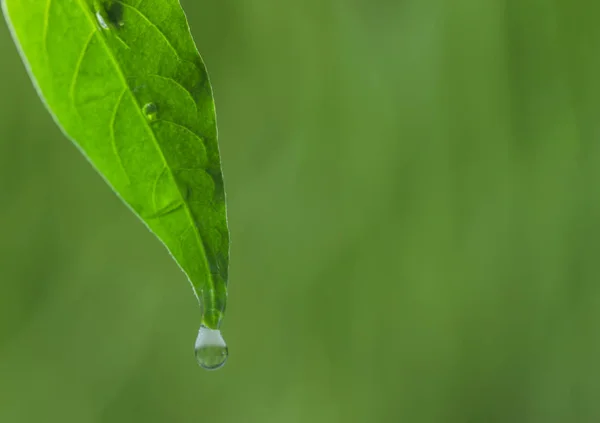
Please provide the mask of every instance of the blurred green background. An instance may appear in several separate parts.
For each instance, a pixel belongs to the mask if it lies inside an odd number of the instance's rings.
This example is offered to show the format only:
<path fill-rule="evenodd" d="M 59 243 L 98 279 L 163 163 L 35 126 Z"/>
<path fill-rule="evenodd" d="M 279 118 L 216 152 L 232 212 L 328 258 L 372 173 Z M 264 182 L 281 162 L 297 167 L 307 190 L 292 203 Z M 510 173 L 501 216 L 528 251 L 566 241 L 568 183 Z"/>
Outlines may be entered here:
<path fill-rule="evenodd" d="M 600 421 L 600 27 L 600 4 L 581 0 L 396 0 L 214 1 L 182 0 L 195 37 L 211 74 L 216 97 L 232 239 L 229 306 L 223 329 L 232 354 L 224 370 L 211 373 L 199 369 L 192 348 L 199 324 L 199 309 L 187 281 L 161 245 L 121 203 L 53 123 L 31 85 L 4 23 L 0 30 L 0 422 L 112 422 L 324 422 L 436 422 L 583 423 Z"/>

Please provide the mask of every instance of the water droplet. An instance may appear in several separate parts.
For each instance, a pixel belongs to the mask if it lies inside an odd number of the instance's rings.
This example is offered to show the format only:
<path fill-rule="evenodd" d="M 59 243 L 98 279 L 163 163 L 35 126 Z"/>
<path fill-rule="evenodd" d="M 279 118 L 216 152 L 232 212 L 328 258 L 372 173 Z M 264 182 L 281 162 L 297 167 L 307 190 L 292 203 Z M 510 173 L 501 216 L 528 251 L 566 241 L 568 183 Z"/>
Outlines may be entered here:
<path fill-rule="evenodd" d="M 110 0 L 95 0 L 93 5 L 96 17 L 102 29 L 109 30 L 111 26 L 116 28 L 120 28 L 124 26 L 123 15 L 123 5 L 121 2 Z"/>
<path fill-rule="evenodd" d="M 143 106 L 143 112 L 148 121 L 152 122 L 156 120 L 157 118 L 158 109 L 155 103 L 148 103 Z"/>
<path fill-rule="evenodd" d="M 109 28 L 104 17 L 100 11 L 97 11 L 95 15 L 101 28 L 106 30 L 109 29 Z"/>
<path fill-rule="evenodd" d="M 224 365 L 228 356 L 228 349 L 220 331 L 201 326 L 195 345 L 195 355 L 198 362 L 201 367 L 207 370 L 216 370 Z"/>

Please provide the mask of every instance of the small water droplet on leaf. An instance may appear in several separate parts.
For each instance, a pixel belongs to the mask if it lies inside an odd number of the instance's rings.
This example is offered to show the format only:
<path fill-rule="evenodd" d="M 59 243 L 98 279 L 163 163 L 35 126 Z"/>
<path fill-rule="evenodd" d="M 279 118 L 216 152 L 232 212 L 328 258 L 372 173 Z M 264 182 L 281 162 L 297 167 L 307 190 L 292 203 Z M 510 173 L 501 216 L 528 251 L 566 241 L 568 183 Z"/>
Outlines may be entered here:
<path fill-rule="evenodd" d="M 216 370 L 224 365 L 228 357 L 228 348 L 221 334 L 220 330 L 210 329 L 204 326 L 201 326 L 195 345 L 195 355 L 198 362 L 201 367 L 207 370 Z"/>
<path fill-rule="evenodd" d="M 107 30 L 111 28 L 120 28 L 124 26 L 123 15 L 124 8 L 121 2 L 109 0 L 94 0 L 94 10 L 96 18 L 101 28 Z"/>
<path fill-rule="evenodd" d="M 106 30 L 109 29 L 109 28 L 106 22 L 105 18 L 100 11 L 97 11 L 95 15 L 98 22 L 101 28 Z"/>
<path fill-rule="evenodd" d="M 158 109 L 158 108 L 155 103 L 148 103 L 143 106 L 143 112 L 147 120 L 151 122 L 155 121 L 157 119 Z"/>

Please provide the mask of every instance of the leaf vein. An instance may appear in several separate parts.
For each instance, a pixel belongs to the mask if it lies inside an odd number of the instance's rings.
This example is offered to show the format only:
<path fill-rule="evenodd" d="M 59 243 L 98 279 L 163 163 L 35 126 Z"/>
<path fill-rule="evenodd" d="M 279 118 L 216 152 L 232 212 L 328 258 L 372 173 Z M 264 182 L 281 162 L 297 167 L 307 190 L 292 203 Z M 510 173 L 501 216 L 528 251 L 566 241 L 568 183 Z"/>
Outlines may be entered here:
<path fill-rule="evenodd" d="M 156 123 L 160 122 L 167 123 L 182 129 L 190 134 L 201 143 L 204 145 L 204 138 L 199 135 L 191 129 L 183 125 L 170 120 L 164 119 L 160 119 L 156 121 Z"/>
<path fill-rule="evenodd" d="M 93 30 L 88 37 L 77 60 L 73 76 L 71 82 L 69 92 L 69 98 L 70 98 L 74 108 L 77 112 L 77 107 L 75 99 L 75 91 L 77 83 L 80 73 L 82 64 L 90 45 L 93 38 L 97 31 Z"/>
<path fill-rule="evenodd" d="M 164 165 L 159 174 L 155 180 L 153 184 L 152 197 L 151 195 L 153 207 L 155 211 L 155 213 L 157 208 L 156 199 L 156 193 L 159 181 L 162 177 L 166 170 L 166 165 L 165 167 Z"/>
<path fill-rule="evenodd" d="M 170 77 L 160 75 L 156 74 L 148 74 L 147 76 L 151 77 L 155 77 L 161 79 L 172 82 L 186 92 L 186 93 L 192 101 L 197 113 L 197 104 L 190 90 L 189 90 L 176 80 Z"/>
<path fill-rule="evenodd" d="M 112 113 L 110 121 L 109 126 L 110 135 L 112 148 L 115 155 L 120 166 L 129 183 L 129 176 L 123 164 L 121 156 L 119 152 L 116 144 L 115 123 L 118 113 L 121 104 L 124 96 L 128 89 L 124 89 L 120 94 Z"/>
<path fill-rule="evenodd" d="M 111 91 L 85 99 L 86 100 L 80 100 L 77 104 L 80 110 L 81 109 L 85 106 L 92 104 L 96 102 L 100 102 L 109 98 L 112 98 L 118 91 L 114 90 L 116 91 Z"/>
<path fill-rule="evenodd" d="M 42 35 L 43 41 L 44 53 L 46 56 L 46 61 L 49 61 L 48 52 L 47 38 L 49 25 L 49 17 L 52 0 L 48 0 L 44 12 L 43 32 Z"/>
<path fill-rule="evenodd" d="M 122 37 L 117 34 L 115 34 L 116 36 L 115 38 L 128 50 L 130 50 L 131 49 L 129 45 L 122 39 Z"/>
<path fill-rule="evenodd" d="M 183 243 L 185 235 L 189 232 L 190 229 L 194 229 L 195 225 L 195 223 L 190 223 L 190 224 L 187 228 L 183 230 L 179 237 L 179 246 L 183 251 Z"/>
<path fill-rule="evenodd" d="M 174 47 L 165 34 L 158 26 L 154 23 L 142 12 L 137 8 L 120 0 L 117 0 L 116 3 L 118 3 L 125 7 L 130 9 L 134 11 L 154 29 L 156 30 L 166 43 L 168 47 L 172 50 L 176 57 L 180 60 L 182 60 L 178 52 Z"/>

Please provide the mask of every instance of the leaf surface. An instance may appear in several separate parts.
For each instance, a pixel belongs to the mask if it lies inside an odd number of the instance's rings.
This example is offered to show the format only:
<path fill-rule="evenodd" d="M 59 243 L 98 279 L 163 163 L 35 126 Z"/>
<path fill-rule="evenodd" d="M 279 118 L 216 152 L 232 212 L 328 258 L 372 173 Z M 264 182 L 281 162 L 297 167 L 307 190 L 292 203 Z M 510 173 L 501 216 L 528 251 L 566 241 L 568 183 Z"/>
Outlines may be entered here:
<path fill-rule="evenodd" d="M 3 11 L 29 73 L 42 99 L 62 130 L 76 145 L 117 194 L 164 244 L 190 280 L 203 310 L 203 325 L 215 329 L 219 327 L 225 308 L 228 274 L 229 246 L 224 187 L 217 138 L 216 118 L 212 91 L 207 72 L 191 36 L 186 18 L 178 0 L 2 0 Z"/>

